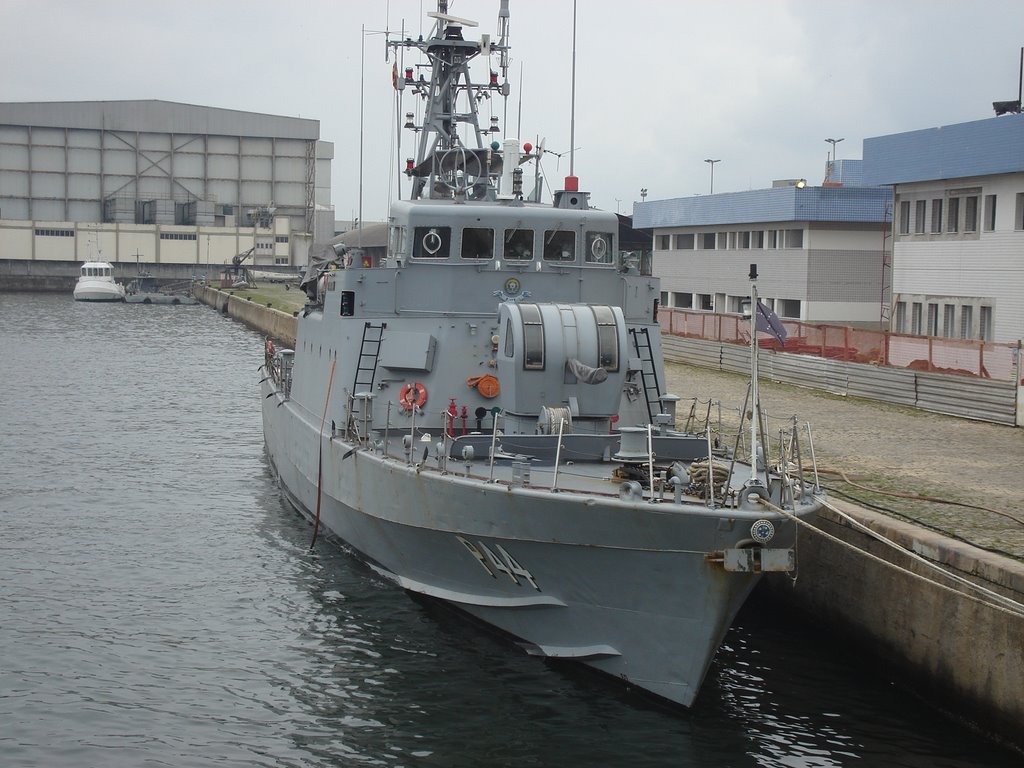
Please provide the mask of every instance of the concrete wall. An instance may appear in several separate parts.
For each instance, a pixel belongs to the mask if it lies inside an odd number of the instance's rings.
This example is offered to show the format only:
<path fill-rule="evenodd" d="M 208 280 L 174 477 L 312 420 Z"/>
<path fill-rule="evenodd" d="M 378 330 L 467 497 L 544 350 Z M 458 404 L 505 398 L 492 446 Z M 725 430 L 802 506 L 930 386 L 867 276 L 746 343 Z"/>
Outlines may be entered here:
<path fill-rule="evenodd" d="M 199 301 L 212 307 L 226 316 L 236 319 L 265 335 L 276 339 L 287 347 L 295 347 L 297 321 L 294 315 L 237 297 L 220 291 L 212 287 L 196 287 L 194 294 Z"/>
<path fill-rule="evenodd" d="M 816 528 L 841 540 L 837 542 L 812 529 L 800 529 L 798 579 L 772 577 L 768 582 L 771 593 L 793 603 L 798 609 L 868 647 L 882 664 L 893 668 L 898 676 L 913 682 L 915 690 L 1017 746 L 1024 748 L 1024 651 L 1024 615 L 994 605 L 961 586 L 951 586 L 933 571 L 852 527 L 836 513 L 827 510 L 815 521 Z M 904 523 L 836 501 L 834 505 L 897 543 L 999 593 L 1019 601 L 1024 600 L 1024 565 Z"/>

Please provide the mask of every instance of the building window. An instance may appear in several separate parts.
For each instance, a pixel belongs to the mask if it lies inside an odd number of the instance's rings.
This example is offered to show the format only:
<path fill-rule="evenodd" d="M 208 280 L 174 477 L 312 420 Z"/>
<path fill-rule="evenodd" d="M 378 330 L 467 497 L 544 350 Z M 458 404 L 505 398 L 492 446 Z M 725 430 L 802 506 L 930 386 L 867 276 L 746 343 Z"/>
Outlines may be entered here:
<path fill-rule="evenodd" d="M 926 213 L 927 201 L 923 200 L 917 200 L 915 206 L 915 211 L 914 232 L 917 234 L 923 234 L 926 230 Z"/>
<path fill-rule="evenodd" d="M 685 234 L 677 234 L 675 237 L 675 248 L 679 250 L 690 250 L 695 248 L 695 235 L 692 233 L 687 233 Z"/>
<path fill-rule="evenodd" d="M 902 236 L 910 233 L 910 201 L 900 201 L 899 228 L 899 232 Z"/>
<path fill-rule="evenodd" d="M 961 306 L 960 339 L 968 339 L 972 337 L 971 332 L 973 324 L 973 307 L 969 305 Z"/>
<path fill-rule="evenodd" d="M 767 248 L 772 249 L 778 248 L 778 230 L 768 230 L 768 241 Z"/>
<path fill-rule="evenodd" d="M 785 231 L 785 248 L 803 248 L 803 229 L 791 229 Z"/>
<path fill-rule="evenodd" d="M 697 296 L 699 304 L 699 309 L 705 311 L 712 311 L 713 307 L 712 295 L 708 294 L 698 294 Z"/>
<path fill-rule="evenodd" d="M 922 317 L 922 304 L 919 302 L 913 302 L 911 310 L 911 326 L 910 333 L 913 335 L 921 335 Z"/>
<path fill-rule="evenodd" d="M 788 299 L 780 299 L 776 300 L 777 312 L 780 317 L 796 319 L 800 319 L 801 305 L 800 300 Z"/>
<path fill-rule="evenodd" d="M 927 306 L 927 336 L 938 336 L 938 304 L 934 303 L 929 303 Z"/>
<path fill-rule="evenodd" d="M 286 235 L 279 235 L 275 236 L 275 243 L 287 244 L 289 241 L 289 237 Z"/>
<path fill-rule="evenodd" d="M 692 309 L 692 293 L 686 293 L 676 292 L 672 294 L 673 302 L 673 307 L 687 310 Z"/>
<path fill-rule="evenodd" d="M 904 333 L 906 326 L 906 302 L 901 302 L 896 303 L 893 325 L 893 331 L 896 333 Z"/>
<path fill-rule="evenodd" d="M 942 232 L 943 208 L 943 201 L 939 199 L 932 200 L 931 221 L 931 233 L 938 234 Z"/>
<path fill-rule="evenodd" d="M 275 257 L 275 265 L 285 265 L 289 264 L 289 257 Z"/>
<path fill-rule="evenodd" d="M 701 244 L 702 249 L 711 250 L 715 249 L 716 245 L 716 234 L 712 232 L 713 233 L 701 233 L 702 246 Z"/>
<path fill-rule="evenodd" d="M 670 250 L 671 246 L 670 247 L 671 235 L 658 235 L 656 239 L 657 241 L 657 250 Z"/>
<path fill-rule="evenodd" d="M 765 233 L 763 230 L 759 230 L 752 233 L 753 237 L 752 242 L 752 247 L 758 249 L 763 249 L 765 245 Z"/>
<path fill-rule="evenodd" d="M 1017 193 L 1016 196 L 1015 221 L 1014 228 L 1018 231 L 1024 230 L 1024 193 Z"/>
<path fill-rule="evenodd" d="M 160 232 L 160 240 L 180 240 L 197 241 L 197 235 L 193 233 Z M 258 248 L 262 246 L 262 244 L 258 244 Z"/>
<path fill-rule="evenodd" d="M 955 323 L 955 305 L 951 304 L 945 304 L 943 311 L 943 336 L 951 339 L 954 335 Z"/>
<path fill-rule="evenodd" d="M 33 233 L 37 236 L 62 237 L 74 237 L 74 230 L 68 229 L 35 229 Z"/>
<path fill-rule="evenodd" d="M 964 232 L 976 232 L 978 228 L 978 206 L 979 200 L 978 196 L 969 196 L 964 199 Z"/>
<path fill-rule="evenodd" d="M 739 232 L 739 240 L 738 247 L 741 249 L 750 249 L 751 245 L 751 232 L 749 231 Z"/>
<path fill-rule="evenodd" d="M 960 231 L 960 198 L 956 197 L 950 197 L 947 216 L 947 232 L 952 233 L 956 233 Z"/>
<path fill-rule="evenodd" d="M 986 231 L 995 231 L 996 203 L 996 194 L 985 196 L 985 225 L 984 227 Z"/>
<path fill-rule="evenodd" d="M 734 239 L 732 244 L 729 243 L 729 239 L 728 235 L 731 233 L 721 232 L 718 233 L 717 244 L 720 249 L 727 249 L 734 246 Z"/>
<path fill-rule="evenodd" d="M 992 307 L 983 305 L 979 309 L 979 338 L 984 341 L 991 341 L 993 337 L 993 326 Z"/>

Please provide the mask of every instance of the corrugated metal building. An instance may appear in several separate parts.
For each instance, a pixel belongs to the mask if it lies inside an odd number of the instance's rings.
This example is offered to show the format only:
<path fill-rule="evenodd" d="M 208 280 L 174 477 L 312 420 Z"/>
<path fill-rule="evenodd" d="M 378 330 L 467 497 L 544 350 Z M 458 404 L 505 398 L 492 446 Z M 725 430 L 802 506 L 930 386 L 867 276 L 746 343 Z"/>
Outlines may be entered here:
<path fill-rule="evenodd" d="M 882 253 L 891 193 L 886 188 L 846 186 L 834 181 L 831 186 L 813 187 L 786 183 L 767 189 L 635 203 L 634 227 L 654 229 L 654 273 L 662 279 L 663 306 L 723 313 L 740 313 L 742 301 L 750 295 L 749 264 L 759 264 L 758 294 L 781 316 L 810 322 L 878 325 L 882 288 Z M 835 177 L 857 177 L 856 162 L 845 160 Z"/>
<path fill-rule="evenodd" d="M 868 183 L 890 185 L 894 188 L 895 216 L 892 279 L 893 294 L 892 331 L 904 333 L 1013 343 L 1024 337 L 1024 114 L 1012 114 L 988 119 L 867 139 L 864 143 L 865 177 Z"/>
<path fill-rule="evenodd" d="M 66 237 L 69 230 L 78 241 L 87 228 L 107 260 L 122 260 L 141 249 L 149 261 L 205 260 L 213 242 L 218 255 L 256 247 L 257 264 L 303 262 L 312 237 L 325 242 L 333 235 L 333 212 L 330 199 L 332 143 L 319 140 L 319 121 L 152 100 L 130 101 L 0 103 L 0 239 L 4 258 L 82 258 L 82 243 L 61 247 L 41 238 Z"/>

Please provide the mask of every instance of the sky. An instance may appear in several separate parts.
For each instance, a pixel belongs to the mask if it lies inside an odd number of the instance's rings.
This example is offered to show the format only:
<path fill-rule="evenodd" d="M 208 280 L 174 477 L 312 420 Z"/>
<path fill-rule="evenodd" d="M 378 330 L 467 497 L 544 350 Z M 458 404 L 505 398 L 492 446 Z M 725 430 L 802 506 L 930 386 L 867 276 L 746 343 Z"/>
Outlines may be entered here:
<path fill-rule="evenodd" d="M 864 138 L 993 117 L 992 102 L 1016 99 L 1024 28 L 1024 3 L 1019 0 L 719 0 L 713 3 L 684 0 L 577 0 L 574 172 L 595 207 L 629 214 L 644 187 L 649 200 L 709 194 L 713 166 L 715 193 L 767 188 L 776 179 L 806 178 L 811 185 L 822 182 L 833 137 L 838 159 L 861 158 Z M 429 31 L 425 12 L 436 10 L 435 0 L 234 1 L 0 0 L 0 102 L 154 99 L 320 120 L 320 137 L 335 144 L 331 195 L 338 219 L 384 220 L 390 200 L 409 191 L 399 172 L 411 147 L 411 132 L 402 131 L 403 149 L 395 151 L 396 121 L 415 107 L 408 91 L 396 105 L 384 31 Z M 511 96 L 484 105 L 485 118 L 497 113 L 504 136 L 545 143 L 544 172 L 556 190 L 570 170 L 573 15 L 572 0 L 510 0 Z M 498 0 L 451 0 L 448 13 L 480 22 L 466 37 L 497 33 Z"/>

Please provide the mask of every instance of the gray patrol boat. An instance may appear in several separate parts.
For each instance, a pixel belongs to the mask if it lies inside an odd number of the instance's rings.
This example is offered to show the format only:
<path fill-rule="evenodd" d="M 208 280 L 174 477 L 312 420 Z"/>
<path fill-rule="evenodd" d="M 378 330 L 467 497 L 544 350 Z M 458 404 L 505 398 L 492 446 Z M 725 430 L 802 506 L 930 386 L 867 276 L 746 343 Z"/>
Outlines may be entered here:
<path fill-rule="evenodd" d="M 665 392 L 657 309 L 660 287 L 646 255 L 620 251 L 617 214 L 594 209 L 571 175 L 550 204 L 522 191 L 524 169 L 538 178 L 539 151 L 513 140 L 493 141 L 496 126 L 480 126 L 479 104 L 508 93 L 508 7 L 502 2 L 495 39 L 466 40 L 462 31 L 475 23 L 451 16 L 441 0 L 430 36 L 388 42 L 389 50 L 421 53 L 422 63 L 395 72 L 395 86 L 421 104 L 422 121 L 406 120 L 418 136 L 418 156 L 405 163 L 412 193 L 391 206 L 386 252 L 345 251 L 309 269 L 302 285 L 310 300 L 298 319 L 295 349 L 269 350 L 262 387 L 265 443 L 285 498 L 320 530 L 330 531 L 379 573 L 411 593 L 446 602 L 511 636 L 532 655 L 579 662 L 669 701 L 690 707 L 728 627 L 763 571 L 794 569 L 796 524 L 820 507 L 816 477 L 804 474 L 796 428 L 766 451 L 760 417 L 730 446 L 719 435 L 677 428 L 674 397 Z M 474 84 L 468 67 L 473 59 L 491 60 L 488 79 Z M 755 385 L 749 410 L 758 412 Z"/>

